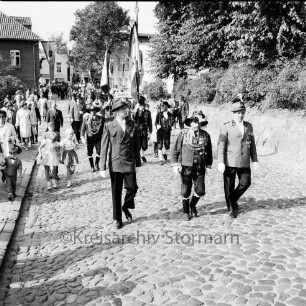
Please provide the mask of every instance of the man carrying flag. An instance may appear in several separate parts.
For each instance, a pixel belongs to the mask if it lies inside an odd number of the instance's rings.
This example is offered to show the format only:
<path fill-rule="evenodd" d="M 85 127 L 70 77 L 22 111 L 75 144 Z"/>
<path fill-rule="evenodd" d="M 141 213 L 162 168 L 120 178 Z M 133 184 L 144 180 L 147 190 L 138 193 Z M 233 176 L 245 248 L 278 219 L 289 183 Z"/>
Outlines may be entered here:
<path fill-rule="evenodd" d="M 138 33 L 138 29 L 137 22 L 134 22 L 132 27 L 131 29 L 129 43 L 129 56 L 132 61 L 131 74 L 131 96 L 134 100 L 138 99 L 139 90 L 139 86 L 141 85 L 143 77 L 142 55 L 141 51 L 139 49 Z"/>

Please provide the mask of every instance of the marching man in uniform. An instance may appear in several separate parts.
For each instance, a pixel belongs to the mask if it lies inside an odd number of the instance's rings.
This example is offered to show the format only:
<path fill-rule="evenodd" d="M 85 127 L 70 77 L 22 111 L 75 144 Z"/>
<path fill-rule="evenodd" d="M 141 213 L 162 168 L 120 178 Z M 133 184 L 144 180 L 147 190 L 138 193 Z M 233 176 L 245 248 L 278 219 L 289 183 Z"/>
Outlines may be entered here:
<path fill-rule="evenodd" d="M 170 106 L 168 102 L 163 100 L 162 105 L 162 109 L 161 111 L 157 113 L 156 118 L 155 124 L 157 131 L 157 144 L 158 148 L 159 164 L 163 165 L 167 158 L 166 150 L 170 150 L 170 144 L 171 132 L 174 121 L 172 113 L 167 110 Z"/>
<path fill-rule="evenodd" d="M 139 96 L 139 106 L 136 111 L 134 115 L 134 120 L 136 123 L 138 128 L 139 136 L 139 141 L 141 150 L 140 151 L 141 158 L 143 162 L 147 162 L 146 157 L 145 159 L 144 153 L 148 148 L 148 138 L 150 134 L 151 136 L 152 130 L 152 123 L 151 112 L 147 109 L 145 109 L 145 100 L 146 100 L 143 96 Z"/>
<path fill-rule="evenodd" d="M 236 218 L 239 213 L 238 200 L 242 195 L 251 185 L 251 177 L 250 158 L 252 161 L 256 171 L 258 167 L 258 161 L 254 137 L 252 124 L 246 121 L 243 121 L 246 111 L 245 105 L 241 98 L 237 96 L 232 102 L 233 120 L 224 123 L 219 136 L 218 145 L 218 168 L 219 172 L 223 173 L 225 198 L 228 209 L 232 218 Z M 235 184 L 236 174 L 238 177 L 239 182 L 237 187 L 235 189 Z"/>
<path fill-rule="evenodd" d="M 194 111 L 194 112 L 191 118 L 186 118 L 184 124 L 191 128 L 182 130 L 181 130 L 175 141 L 172 151 L 171 162 L 174 172 L 177 176 L 180 171 L 181 173 L 181 194 L 183 198 L 183 205 L 184 219 L 189 222 L 190 219 L 190 214 L 195 217 L 198 217 L 196 206 L 200 198 L 205 195 L 205 177 L 206 169 L 211 168 L 213 160 L 212 153 L 212 148 L 210 136 L 204 129 L 204 128 L 208 123 L 202 111 Z M 194 186 L 194 192 L 190 201 L 188 200 L 191 193 L 192 185 Z"/>
<path fill-rule="evenodd" d="M 101 141 L 104 125 L 104 118 L 100 114 L 100 107 L 94 104 L 91 107 L 90 115 L 89 113 L 84 119 L 83 117 L 83 122 L 81 128 L 81 141 L 85 144 L 87 140 L 87 153 L 92 173 L 100 170 L 99 166 L 101 147 Z M 93 157 L 93 151 L 95 147 L 96 154 L 95 159 L 95 164 Z M 86 135 L 86 140 L 84 139 Z"/>
<path fill-rule="evenodd" d="M 109 150 L 109 169 L 111 181 L 113 208 L 113 218 L 116 222 L 116 228 L 118 229 L 123 226 L 122 219 L 122 211 L 123 211 L 128 222 L 132 223 L 132 216 L 128 209 L 135 209 L 134 199 L 138 188 L 136 180 L 136 168 L 141 166 L 138 131 L 137 127 L 134 121 L 129 119 L 129 104 L 122 99 L 117 99 L 113 105 L 112 110 L 115 114 L 115 119 L 107 124 L 105 125 L 102 138 L 101 151 L 101 158 L 100 163 L 101 167 L 100 176 L 104 178 L 106 177 L 106 166 L 107 154 Z M 123 206 L 121 208 L 121 200 L 123 183 L 126 190 L 126 193 Z"/>

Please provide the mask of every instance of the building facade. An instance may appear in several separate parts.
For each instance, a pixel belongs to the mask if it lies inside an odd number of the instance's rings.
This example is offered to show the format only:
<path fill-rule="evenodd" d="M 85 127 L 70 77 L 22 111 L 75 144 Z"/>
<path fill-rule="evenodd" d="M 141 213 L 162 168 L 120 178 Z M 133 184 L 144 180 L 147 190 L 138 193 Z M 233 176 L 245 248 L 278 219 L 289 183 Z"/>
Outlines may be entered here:
<path fill-rule="evenodd" d="M 54 75 L 54 81 L 57 83 L 64 82 L 72 85 L 73 67 L 68 64 L 68 55 L 55 53 Z M 40 52 L 40 74 L 43 79 L 41 82 L 45 82 L 47 85 L 50 81 L 49 64 L 44 53 L 45 52 Z"/>
<path fill-rule="evenodd" d="M 2 67 L 9 68 L 8 74 L 16 77 L 21 80 L 22 84 L 29 88 L 38 88 L 38 80 L 40 76 L 39 65 L 39 45 L 40 37 L 31 31 L 32 24 L 30 17 L 22 17 L 8 16 L 1 12 L 0 13 L 0 62 Z"/>

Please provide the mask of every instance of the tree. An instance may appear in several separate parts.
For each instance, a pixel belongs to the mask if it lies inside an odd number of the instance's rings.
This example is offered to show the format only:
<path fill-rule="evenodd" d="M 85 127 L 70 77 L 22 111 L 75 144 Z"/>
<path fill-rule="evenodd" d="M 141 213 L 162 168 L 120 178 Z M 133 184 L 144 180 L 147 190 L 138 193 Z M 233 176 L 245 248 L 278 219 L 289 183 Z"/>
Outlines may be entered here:
<path fill-rule="evenodd" d="M 156 74 L 160 77 L 167 77 L 172 74 L 175 81 L 180 77 L 185 77 L 187 68 L 194 68 L 198 70 L 209 67 L 221 67 L 226 68 L 235 63 L 244 62 L 256 67 L 263 67 L 280 58 L 290 59 L 298 55 L 303 58 L 305 54 L 306 24 L 305 2 L 291 1 L 286 2 L 269 0 L 267 1 L 219 1 L 215 2 L 201 1 L 160 1 L 154 11 L 158 20 L 158 28 L 159 32 L 152 41 L 151 57 Z"/>
<path fill-rule="evenodd" d="M 166 99 L 170 97 L 169 93 L 168 93 L 164 82 L 161 81 L 163 80 L 157 79 L 152 82 L 145 84 L 144 83 L 143 90 L 144 94 L 146 94 L 149 98 L 149 99 L 153 100 Z"/>
<path fill-rule="evenodd" d="M 110 53 L 116 53 L 125 51 L 128 43 L 129 27 L 129 21 L 128 12 L 124 10 L 114 1 L 100 1 L 89 4 L 84 9 L 75 11 L 76 20 L 70 31 L 70 39 L 75 43 L 69 60 L 74 66 L 83 70 L 93 68 L 101 70 L 106 47 L 108 47 Z"/>
<path fill-rule="evenodd" d="M 48 40 L 55 41 L 56 49 L 56 53 L 61 54 L 68 54 L 68 51 L 67 42 L 64 41 L 63 37 L 63 33 L 58 34 L 60 35 L 52 35 Z"/>

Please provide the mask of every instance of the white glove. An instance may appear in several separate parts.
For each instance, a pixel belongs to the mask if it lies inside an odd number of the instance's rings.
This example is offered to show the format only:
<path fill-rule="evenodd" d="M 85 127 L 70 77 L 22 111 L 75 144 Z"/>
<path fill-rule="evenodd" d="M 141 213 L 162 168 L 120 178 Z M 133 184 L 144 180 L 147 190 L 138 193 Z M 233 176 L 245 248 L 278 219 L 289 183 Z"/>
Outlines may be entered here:
<path fill-rule="evenodd" d="M 157 124 L 156 126 L 157 130 L 161 128 L 161 125 Z"/>
<path fill-rule="evenodd" d="M 176 165 L 171 168 L 173 168 L 174 176 L 177 177 L 179 176 L 180 172 L 180 166 L 178 165 Z"/>
<path fill-rule="evenodd" d="M 222 173 L 224 173 L 225 169 L 225 164 L 223 163 L 218 163 L 218 171 Z"/>
<path fill-rule="evenodd" d="M 86 142 L 84 137 L 81 137 L 81 141 L 84 145 Z"/>
<path fill-rule="evenodd" d="M 101 170 L 100 173 L 100 177 L 104 178 L 108 177 L 107 176 L 106 170 Z"/>
<path fill-rule="evenodd" d="M 252 163 L 253 169 L 256 173 L 257 172 L 259 171 L 259 166 L 258 162 L 254 162 Z"/>

